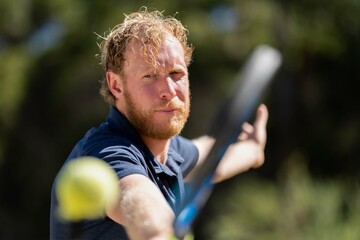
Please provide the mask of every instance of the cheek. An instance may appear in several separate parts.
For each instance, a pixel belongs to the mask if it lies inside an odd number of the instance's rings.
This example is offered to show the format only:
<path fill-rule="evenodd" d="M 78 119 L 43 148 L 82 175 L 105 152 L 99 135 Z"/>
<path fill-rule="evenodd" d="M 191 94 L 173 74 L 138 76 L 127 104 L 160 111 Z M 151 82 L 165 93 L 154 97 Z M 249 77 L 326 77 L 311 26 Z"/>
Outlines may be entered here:
<path fill-rule="evenodd" d="M 151 99 L 155 96 L 156 92 L 155 86 L 149 85 L 143 85 L 139 84 L 137 85 L 133 85 L 129 86 L 131 91 L 131 94 L 134 100 L 137 100 L 135 101 L 140 104 L 147 105 L 149 102 L 153 102 L 149 100 Z"/>
<path fill-rule="evenodd" d="M 190 95 L 190 91 L 189 82 L 187 81 L 179 85 L 179 91 L 181 95 L 181 97 L 185 100 L 189 100 Z"/>

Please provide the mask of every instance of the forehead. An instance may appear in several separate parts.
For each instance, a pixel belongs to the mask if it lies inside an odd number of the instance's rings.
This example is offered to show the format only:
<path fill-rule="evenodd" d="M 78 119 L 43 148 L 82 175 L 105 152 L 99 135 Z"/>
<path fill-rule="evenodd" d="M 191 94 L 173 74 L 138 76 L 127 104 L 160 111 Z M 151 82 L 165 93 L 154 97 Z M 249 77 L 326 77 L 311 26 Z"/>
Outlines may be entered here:
<path fill-rule="evenodd" d="M 125 53 L 125 59 L 130 62 L 134 61 L 138 63 L 144 63 L 153 65 L 153 67 L 178 64 L 185 65 L 184 54 L 184 50 L 181 44 L 178 39 L 171 35 L 167 35 L 158 45 L 158 46 L 154 43 L 143 44 L 140 40 L 135 39 L 130 42 Z"/>

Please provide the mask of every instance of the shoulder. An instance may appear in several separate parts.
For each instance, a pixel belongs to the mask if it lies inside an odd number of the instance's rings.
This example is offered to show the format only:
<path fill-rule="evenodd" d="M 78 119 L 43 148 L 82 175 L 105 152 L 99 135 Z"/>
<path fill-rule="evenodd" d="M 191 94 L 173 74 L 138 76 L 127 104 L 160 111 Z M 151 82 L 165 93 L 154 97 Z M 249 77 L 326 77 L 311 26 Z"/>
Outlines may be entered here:
<path fill-rule="evenodd" d="M 180 155 L 183 160 L 183 161 L 179 163 L 179 164 L 184 176 L 186 176 L 196 164 L 198 160 L 199 156 L 199 152 L 197 147 L 194 145 L 192 141 L 188 139 L 178 135 L 174 137 L 173 137 L 170 144 L 171 149 L 179 155 Z"/>
<path fill-rule="evenodd" d="M 138 163 L 144 159 L 146 155 L 144 152 L 144 150 L 135 143 L 128 138 L 124 136 L 112 131 L 106 126 L 101 125 L 99 127 L 90 129 L 85 135 L 75 146 L 70 154 L 68 158 L 69 159 L 77 158 L 83 156 L 91 156 L 96 157 L 102 159 L 107 162 L 116 161 L 124 161 Z"/>
<path fill-rule="evenodd" d="M 77 144 L 76 147 L 80 148 L 83 155 L 93 155 L 97 157 L 101 158 L 108 155 L 114 156 L 123 153 L 130 153 L 138 155 L 141 154 L 141 150 L 136 143 L 124 134 L 118 131 L 114 131 L 106 122 L 97 127 L 91 128 Z"/>
<path fill-rule="evenodd" d="M 194 145 L 192 141 L 186 138 L 179 135 L 175 135 L 171 140 L 170 145 L 173 149 L 178 151 L 189 150 L 197 150 L 196 146 Z"/>

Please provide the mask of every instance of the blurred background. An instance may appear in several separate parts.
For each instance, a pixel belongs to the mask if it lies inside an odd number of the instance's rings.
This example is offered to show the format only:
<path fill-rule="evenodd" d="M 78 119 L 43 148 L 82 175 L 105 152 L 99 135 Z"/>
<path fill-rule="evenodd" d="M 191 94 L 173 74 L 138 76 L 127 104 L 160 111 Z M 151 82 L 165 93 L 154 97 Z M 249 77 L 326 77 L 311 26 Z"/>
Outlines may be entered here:
<path fill-rule="evenodd" d="M 50 191 L 53 179 L 75 143 L 80 139 L 88 128 L 100 124 L 106 116 L 109 108 L 98 94 L 99 81 L 104 76 L 97 57 L 99 37 L 123 20 L 123 14 L 138 10 L 142 6 L 164 10 L 164 15 L 175 15 L 190 30 L 189 40 L 195 47 L 193 62 L 189 69 L 192 93 L 192 113 L 183 135 L 192 138 L 204 133 L 215 111 L 228 93 L 233 79 L 252 49 L 259 44 L 268 44 L 283 52 L 284 63 L 263 100 L 270 112 L 265 164 L 262 168 L 250 171 L 218 185 L 194 226 L 195 239 L 300 239 L 354 240 L 360 237 L 360 190 L 359 186 L 360 154 L 360 7 L 360 0 L 306 0 L 302 1 L 282 0 L 199 0 L 195 1 L 183 0 L 124 1 L 118 0 L 78 0 L 0 0 L 0 239 L 49 239 L 49 217 Z"/>

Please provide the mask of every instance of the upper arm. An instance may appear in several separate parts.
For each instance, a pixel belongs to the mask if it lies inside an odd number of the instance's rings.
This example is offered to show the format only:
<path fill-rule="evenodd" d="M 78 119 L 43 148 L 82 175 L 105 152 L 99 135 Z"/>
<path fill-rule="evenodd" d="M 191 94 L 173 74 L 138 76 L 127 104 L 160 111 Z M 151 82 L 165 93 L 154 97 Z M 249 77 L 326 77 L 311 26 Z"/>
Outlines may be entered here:
<path fill-rule="evenodd" d="M 207 136 L 203 136 L 192 140 L 192 142 L 196 147 L 198 150 L 198 160 L 196 164 L 192 169 L 188 176 L 187 176 L 185 180 L 188 182 L 192 180 L 191 179 L 196 168 L 197 169 L 202 164 L 209 152 L 215 141 L 212 137 Z"/>
<path fill-rule="evenodd" d="M 193 144 L 197 147 L 199 154 L 199 158 L 198 163 L 202 163 L 209 152 L 215 141 L 215 139 L 209 136 L 208 136 L 205 135 L 198 138 L 192 140 Z"/>

